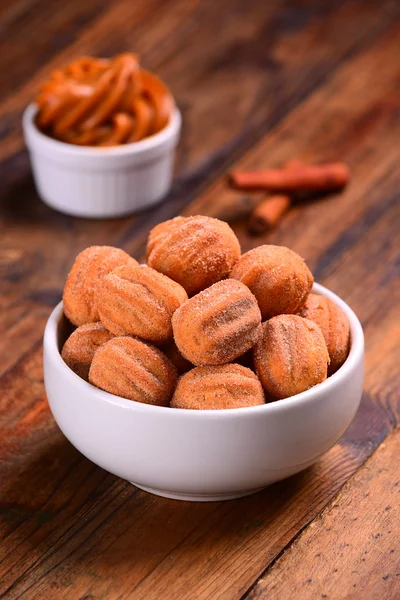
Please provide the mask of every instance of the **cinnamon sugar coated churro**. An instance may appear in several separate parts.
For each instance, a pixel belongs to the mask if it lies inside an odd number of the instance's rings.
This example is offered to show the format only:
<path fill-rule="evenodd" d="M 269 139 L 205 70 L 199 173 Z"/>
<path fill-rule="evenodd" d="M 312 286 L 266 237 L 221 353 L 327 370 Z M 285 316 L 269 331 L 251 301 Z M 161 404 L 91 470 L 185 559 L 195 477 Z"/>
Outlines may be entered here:
<path fill-rule="evenodd" d="M 346 316 L 340 308 L 327 297 L 314 294 L 310 294 L 305 305 L 299 314 L 303 317 L 309 319 L 317 324 L 321 329 L 325 339 L 330 357 L 329 374 L 332 374 L 340 368 L 348 356 L 350 343 L 350 327 Z"/>
<path fill-rule="evenodd" d="M 99 348 L 95 354 L 89 372 L 89 381 L 94 385 L 108 392 L 124 398 L 139 402 L 164 406 L 168 405 L 176 383 L 177 372 L 175 368 L 166 356 L 156 347 L 132 337 L 125 336 L 114 338 Z"/>
<path fill-rule="evenodd" d="M 137 261 L 131 257 L 121 249 L 108 246 L 91 246 L 84 250 L 77 256 L 65 283 L 63 295 L 64 313 L 74 325 L 78 326 L 86 323 L 98 321 L 99 315 L 95 298 L 95 292 L 97 284 L 101 278 L 119 266 L 128 264 L 137 265 Z"/>
<path fill-rule="evenodd" d="M 348 320 L 342 310 L 327 297 L 310 294 L 314 279 L 303 259 L 287 247 L 270 245 L 260 246 L 240 256 L 239 242 L 228 225 L 214 218 L 198 216 L 176 218 L 156 226 L 150 233 L 147 248 L 149 266 L 140 264 L 121 249 L 104 246 L 91 246 L 77 256 L 65 285 L 63 297 L 65 314 L 77 328 L 64 343 L 62 357 L 69 368 L 96 387 L 126 399 L 151 404 L 196 410 L 249 407 L 296 395 L 323 381 L 344 363 L 348 355 L 351 340 Z"/>
<path fill-rule="evenodd" d="M 262 327 L 262 334 L 254 349 L 254 359 L 256 371 L 261 381 L 265 391 L 275 399 L 283 399 L 298 394 L 323 381 L 327 378 L 327 369 L 329 362 L 328 350 L 321 329 L 314 322 L 295 315 L 279 315 L 264 323 Z"/>
<path fill-rule="evenodd" d="M 190 296 L 227 277 L 240 256 L 240 244 L 232 229 L 226 223 L 214 218 L 202 216 L 178 217 L 160 224 L 151 230 L 148 240 L 147 249 L 147 259 L 149 266 L 165 274 L 182 285 Z"/>
<path fill-rule="evenodd" d="M 146 266 L 126 265 L 116 269 L 103 278 L 97 287 L 96 298 L 100 319 L 105 327 L 116 335 L 134 335 L 146 340 L 156 343 L 165 342 L 172 337 L 172 326 L 171 322 L 174 311 L 188 299 L 187 295 L 184 289 L 174 281 L 162 274 Z"/>
<path fill-rule="evenodd" d="M 260 405 L 265 403 L 263 390 L 260 382 L 256 375 L 249 369 L 237 364 L 229 364 L 217 366 L 196 367 L 181 377 L 178 383 L 173 397 L 171 401 L 171 407 L 175 408 L 198 409 L 225 409 L 246 407 Z"/>
<path fill-rule="evenodd" d="M 65 363 L 78 375 L 83 379 L 88 380 L 89 371 L 93 357 L 99 347 L 115 336 L 105 328 L 99 321 L 95 323 L 88 323 L 77 328 L 69 337 L 64 344 L 61 355 Z"/>
<path fill-rule="evenodd" d="M 313 277 L 304 261 L 298 254 L 283 246 L 262 245 L 242 255 L 231 272 L 230 277 L 238 280 L 247 285 L 258 300 L 263 319 L 285 313 L 295 313 L 303 307 L 314 282 Z"/>
<path fill-rule="evenodd" d="M 244 353 L 255 344 L 260 332 L 261 314 L 255 298 L 248 288 L 240 282 L 232 280 L 225 280 L 217 283 L 190 299 L 175 312 L 172 321 L 174 338 L 178 348 L 186 359 L 196 365 L 218 365 L 231 362 Z"/>
<path fill-rule="evenodd" d="M 141 68 L 137 56 L 133 54 L 125 53 L 110 59 L 81 57 L 62 68 L 54 71 L 42 88 L 36 99 L 38 110 L 36 121 L 39 128 L 48 135 L 58 140 L 72 144 L 90 146 L 111 146 L 135 142 L 158 132 L 166 126 L 175 106 L 172 96 L 165 84 L 153 74 Z"/>

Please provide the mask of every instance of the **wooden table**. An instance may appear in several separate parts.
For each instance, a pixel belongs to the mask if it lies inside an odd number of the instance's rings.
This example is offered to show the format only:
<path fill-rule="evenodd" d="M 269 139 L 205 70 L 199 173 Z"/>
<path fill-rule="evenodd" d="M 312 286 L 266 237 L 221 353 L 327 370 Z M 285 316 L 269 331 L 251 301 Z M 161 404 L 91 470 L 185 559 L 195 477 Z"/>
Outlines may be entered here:
<path fill-rule="evenodd" d="M 1 156 L 0 316 L 1 456 L 0 596 L 6 598 L 97 600 L 120 599 L 255 599 L 400 599 L 400 457 L 399 349 L 399 293 L 398 276 L 400 157 L 400 6 L 396 0 L 315 1 L 307 0 L 131 1 L 76 0 L 60 3 L 41 0 L 17 0 L 0 6 L 3 36 L 0 53 L 2 94 L 0 106 Z M 43 385 L 41 346 L 44 325 L 53 306 L 59 301 L 65 277 L 76 253 L 90 244 L 116 244 L 140 258 L 149 228 L 178 213 L 220 216 L 232 200 L 223 175 L 232 166 L 255 167 L 280 165 L 291 157 L 313 162 L 345 159 L 352 169 L 352 182 L 344 193 L 293 209 L 277 230 L 259 239 L 248 236 L 245 220 L 233 224 L 244 250 L 261 243 L 286 244 L 304 256 L 319 281 L 341 295 L 359 315 L 366 333 L 366 373 L 364 397 L 356 419 L 340 441 L 313 468 L 245 499 L 220 503 L 185 503 L 154 497 L 105 472 L 86 459 L 62 436 L 49 411 Z M 174 189 L 162 206 L 131 218 L 98 222 L 65 217 L 45 207 L 35 192 L 20 129 L 21 112 L 53 68 L 81 54 L 109 55 L 126 50 L 138 51 L 145 66 L 158 72 L 171 87 L 185 118 Z"/>

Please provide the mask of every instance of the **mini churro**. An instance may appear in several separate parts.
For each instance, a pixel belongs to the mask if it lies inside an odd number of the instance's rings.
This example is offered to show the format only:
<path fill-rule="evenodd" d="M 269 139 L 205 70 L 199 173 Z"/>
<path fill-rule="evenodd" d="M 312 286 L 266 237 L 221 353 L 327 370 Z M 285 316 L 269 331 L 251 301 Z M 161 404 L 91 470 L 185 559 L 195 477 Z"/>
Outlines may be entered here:
<path fill-rule="evenodd" d="M 298 254 L 283 246 L 265 245 L 253 249 L 241 256 L 230 274 L 231 278 L 239 280 L 247 286 L 257 299 L 264 320 L 279 314 L 288 313 L 295 313 L 303 307 L 313 284 L 313 277 L 304 261 Z"/>
<path fill-rule="evenodd" d="M 263 389 L 257 376 L 249 369 L 237 364 L 226 364 L 228 365 L 198 367 L 193 369 L 180 378 L 171 402 L 171 407 L 175 408 L 198 409 L 230 409 L 261 405 L 265 403 Z"/>
<path fill-rule="evenodd" d="M 261 336 L 254 349 L 254 360 L 256 371 L 266 392 L 274 399 L 283 399 L 305 391 L 315 385 L 324 381 L 327 377 L 327 370 L 329 362 L 329 355 L 321 329 L 314 322 L 295 315 L 279 315 L 263 323 Z"/>
<path fill-rule="evenodd" d="M 231 362 L 251 348 L 257 340 L 260 332 L 261 316 L 256 299 L 247 287 L 240 282 L 228 279 L 217 283 L 193 297 L 181 306 L 174 314 L 172 321 L 174 338 L 178 348 L 185 358 L 196 365 L 218 365 Z"/>
<path fill-rule="evenodd" d="M 61 355 L 65 363 L 79 376 L 87 381 L 90 367 L 95 353 L 99 347 L 115 336 L 110 332 L 99 322 L 88 323 L 77 328 L 69 337 L 64 344 Z"/>
<path fill-rule="evenodd" d="M 327 297 L 314 294 L 310 294 L 305 305 L 299 314 L 304 317 L 316 323 L 321 329 L 325 339 L 330 357 L 329 374 L 332 374 L 340 368 L 348 356 L 350 343 L 350 328 L 348 320 L 346 316 L 340 308 Z"/>
<path fill-rule="evenodd" d="M 240 255 L 240 244 L 232 229 L 225 222 L 209 217 L 201 216 L 178 217 L 160 224 L 153 228 L 149 235 L 147 247 L 147 259 L 149 266 L 166 275 L 184 287 L 190 296 L 227 277 Z"/>
<path fill-rule="evenodd" d="M 121 397 L 139 402 L 164 406 L 168 405 L 176 383 L 177 372 L 175 368 L 166 356 L 156 347 L 132 337 L 126 336 L 122 337 L 116 337 L 100 347 L 95 354 L 89 372 L 89 380 L 94 386 Z"/>
<path fill-rule="evenodd" d="M 82 251 L 76 258 L 65 283 L 63 295 L 64 310 L 65 314 L 74 325 L 79 326 L 91 322 L 99 321 L 99 315 L 95 298 L 96 287 L 100 279 L 119 266 L 130 264 L 137 266 L 138 262 L 121 249 L 108 246 L 91 246 Z"/>
<path fill-rule="evenodd" d="M 172 338 L 172 316 L 175 310 L 188 299 L 187 294 L 181 286 L 171 279 L 149 267 L 136 265 L 126 265 L 116 269 L 103 278 L 97 287 L 96 298 L 100 319 L 105 327 L 116 335 L 133 335 L 154 343 L 163 343 Z"/>

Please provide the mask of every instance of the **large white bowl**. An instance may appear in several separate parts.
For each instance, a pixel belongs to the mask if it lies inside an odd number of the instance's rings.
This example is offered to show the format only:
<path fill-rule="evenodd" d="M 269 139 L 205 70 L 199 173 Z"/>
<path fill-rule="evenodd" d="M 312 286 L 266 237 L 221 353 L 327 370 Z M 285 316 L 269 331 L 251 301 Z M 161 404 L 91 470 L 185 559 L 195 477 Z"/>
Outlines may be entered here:
<path fill-rule="evenodd" d="M 186 410 L 153 406 L 120 398 L 98 389 L 81 379 L 65 365 L 60 355 L 60 349 L 67 335 L 62 303 L 55 308 L 48 321 L 44 337 L 44 369 L 45 385 L 51 410 L 60 428 L 73 445 L 96 464 L 150 492 L 175 499 L 208 501 L 235 498 L 253 493 L 270 484 L 301 471 L 312 464 L 340 438 L 351 422 L 358 408 L 362 394 L 364 363 L 364 346 L 363 333 L 359 320 L 346 303 L 324 287 L 314 284 L 314 291 L 330 298 L 342 308 L 350 321 L 352 342 L 349 356 L 341 369 L 323 383 L 293 397 L 260 406 L 227 410 Z"/>
<path fill-rule="evenodd" d="M 179 139 L 181 124 L 181 113 L 176 109 L 166 127 L 157 134 L 134 143 L 105 148 L 79 146 L 57 141 L 42 133 L 35 124 L 37 106 L 30 104 L 23 114 L 23 128 L 25 140 L 29 151 L 34 178 L 38 192 L 44 202 L 58 211 L 78 217 L 99 218 L 118 217 L 144 209 L 160 201 L 169 191 L 172 183 L 175 149 Z"/>

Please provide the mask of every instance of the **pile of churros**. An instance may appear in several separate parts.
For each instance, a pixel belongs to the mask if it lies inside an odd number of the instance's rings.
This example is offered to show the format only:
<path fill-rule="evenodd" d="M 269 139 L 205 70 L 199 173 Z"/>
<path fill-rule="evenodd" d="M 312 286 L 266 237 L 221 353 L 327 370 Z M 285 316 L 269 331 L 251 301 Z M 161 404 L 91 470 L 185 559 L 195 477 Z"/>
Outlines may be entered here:
<path fill-rule="evenodd" d="M 112 146 L 137 142 L 162 130 L 167 124 L 174 109 L 174 100 L 167 86 L 153 74 L 141 68 L 137 56 L 126 52 L 109 59 L 81 57 L 61 69 L 54 71 L 47 82 L 43 86 L 35 101 L 38 108 L 36 123 L 41 131 L 53 138 L 67 143 L 85 146 Z"/>
<path fill-rule="evenodd" d="M 147 245 L 147 265 L 140 265 L 121 249 L 104 246 L 89 247 L 78 255 L 67 278 L 63 294 L 64 314 L 76 328 L 63 346 L 62 358 L 75 373 L 98 388 L 127 399 L 144 403 L 188 409 L 224 409 L 254 406 L 295 395 L 323 381 L 343 364 L 349 351 L 350 331 L 346 314 L 328 298 L 312 294 L 313 276 L 304 261 L 298 254 L 283 246 L 264 245 L 242 254 L 238 239 L 227 223 L 206 216 L 176 217 L 158 225 L 150 233 Z"/>

